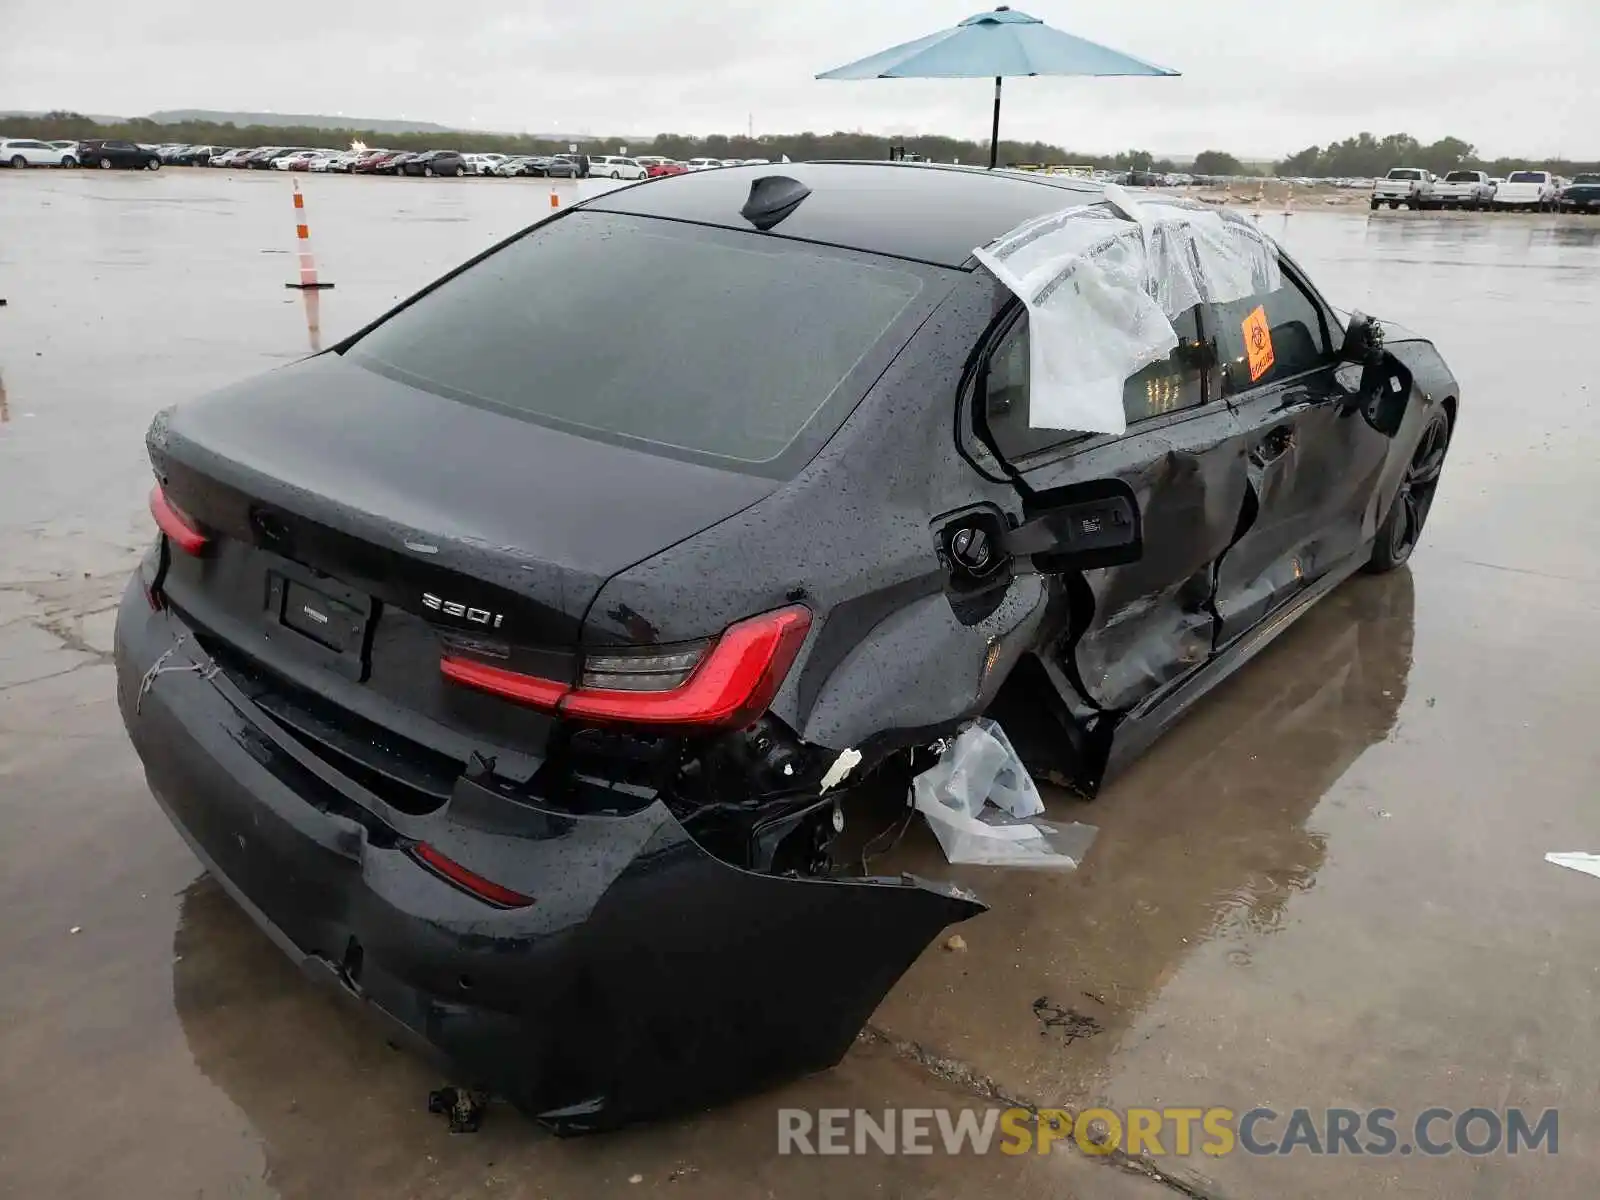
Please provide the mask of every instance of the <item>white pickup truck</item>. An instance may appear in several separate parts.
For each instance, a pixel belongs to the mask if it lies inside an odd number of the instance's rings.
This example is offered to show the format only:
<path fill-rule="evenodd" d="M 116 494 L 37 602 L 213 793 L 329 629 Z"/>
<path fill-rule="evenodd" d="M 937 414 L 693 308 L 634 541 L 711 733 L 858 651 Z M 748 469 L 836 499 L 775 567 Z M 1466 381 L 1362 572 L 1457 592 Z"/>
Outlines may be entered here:
<path fill-rule="evenodd" d="M 1403 204 L 1414 210 L 1434 207 L 1435 177 L 1427 169 L 1398 167 L 1390 170 L 1386 177 L 1376 180 L 1370 200 L 1371 209 L 1376 210 L 1386 202 L 1391 209 L 1397 209 Z"/>
<path fill-rule="evenodd" d="M 1512 172 L 1497 190 L 1494 207 L 1508 210 L 1521 209 L 1532 211 L 1557 211 L 1560 189 L 1555 177 L 1551 172 L 1543 170 L 1522 170 Z"/>
<path fill-rule="evenodd" d="M 1442 208 L 1463 208 L 1475 211 L 1491 207 L 1496 193 L 1496 184 L 1486 172 L 1471 170 L 1451 171 L 1441 180 L 1436 183 L 1434 189 L 1434 200 Z"/>

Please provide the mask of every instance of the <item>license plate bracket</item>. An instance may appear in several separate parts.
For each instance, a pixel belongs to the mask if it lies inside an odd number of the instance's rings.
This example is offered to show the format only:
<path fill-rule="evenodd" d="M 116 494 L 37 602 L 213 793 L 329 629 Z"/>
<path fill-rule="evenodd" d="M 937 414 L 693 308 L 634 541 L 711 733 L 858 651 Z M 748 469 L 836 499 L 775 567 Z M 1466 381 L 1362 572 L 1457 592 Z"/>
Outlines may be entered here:
<path fill-rule="evenodd" d="M 365 677 L 368 639 L 374 608 L 371 597 L 330 580 L 320 581 L 327 586 L 315 586 L 302 580 L 274 572 L 269 577 L 268 602 L 270 612 L 276 623 L 297 635 L 296 645 L 323 665 L 357 681 Z"/>

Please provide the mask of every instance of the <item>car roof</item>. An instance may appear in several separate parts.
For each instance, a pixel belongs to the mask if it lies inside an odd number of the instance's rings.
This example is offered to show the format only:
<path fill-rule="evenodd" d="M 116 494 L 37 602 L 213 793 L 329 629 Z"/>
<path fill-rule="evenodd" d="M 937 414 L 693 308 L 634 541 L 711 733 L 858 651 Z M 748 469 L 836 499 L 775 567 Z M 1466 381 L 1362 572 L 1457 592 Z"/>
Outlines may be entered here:
<path fill-rule="evenodd" d="M 922 163 L 874 162 L 811 162 L 737 167 L 660 177 L 650 182 L 609 192 L 581 204 L 582 208 L 748 230 L 753 226 L 739 214 L 756 179 L 776 175 L 792 178 L 810 189 L 810 194 L 770 232 L 775 235 L 954 267 L 966 265 L 975 247 L 984 246 L 1033 216 L 1098 202 L 1104 197 L 1102 185 L 1069 177 Z"/>

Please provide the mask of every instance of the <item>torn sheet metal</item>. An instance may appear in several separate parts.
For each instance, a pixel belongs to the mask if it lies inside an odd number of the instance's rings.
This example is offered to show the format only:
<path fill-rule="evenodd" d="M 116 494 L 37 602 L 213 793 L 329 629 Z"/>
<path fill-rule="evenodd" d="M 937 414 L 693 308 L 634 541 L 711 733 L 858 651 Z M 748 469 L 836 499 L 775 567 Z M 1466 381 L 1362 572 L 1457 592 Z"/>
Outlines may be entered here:
<path fill-rule="evenodd" d="M 1097 828 L 1077 823 L 1061 826 L 1038 818 L 1045 808 L 1039 791 L 998 723 L 981 718 L 965 727 L 941 754 L 938 762 L 912 780 L 911 805 L 925 816 L 950 863 L 1075 870 L 1097 835 Z"/>
<path fill-rule="evenodd" d="M 1027 306 L 1030 325 L 1030 426 L 1118 434 L 1126 430 L 1122 388 L 1127 378 L 1171 353 L 1179 343 L 1172 320 L 1198 304 L 1227 303 L 1278 289 L 1282 282 L 1277 249 L 1271 239 L 1243 215 L 1180 200 L 1135 201 L 1114 184 L 1106 187 L 1106 203 L 1069 209 L 1028 220 L 974 256 Z"/>

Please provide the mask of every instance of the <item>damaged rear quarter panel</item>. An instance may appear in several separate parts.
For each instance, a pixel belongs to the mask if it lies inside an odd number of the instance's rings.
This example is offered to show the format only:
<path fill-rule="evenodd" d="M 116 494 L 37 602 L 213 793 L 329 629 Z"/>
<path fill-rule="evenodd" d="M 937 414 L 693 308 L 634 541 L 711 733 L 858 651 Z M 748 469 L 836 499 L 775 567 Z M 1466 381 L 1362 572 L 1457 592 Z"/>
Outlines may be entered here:
<path fill-rule="evenodd" d="M 882 730 L 931 730 L 983 711 L 1021 654 L 1031 648 L 1045 616 L 1047 593 L 1042 578 L 1030 575 L 1013 580 L 998 608 L 973 627 L 960 623 L 944 593 L 928 596 L 894 612 L 865 636 L 829 676 L 808 712 L 802 735 L 805 741 L 831 747 L 855 746 Z"/>

